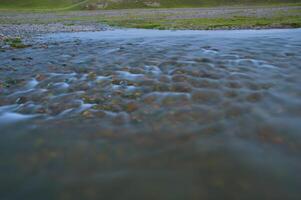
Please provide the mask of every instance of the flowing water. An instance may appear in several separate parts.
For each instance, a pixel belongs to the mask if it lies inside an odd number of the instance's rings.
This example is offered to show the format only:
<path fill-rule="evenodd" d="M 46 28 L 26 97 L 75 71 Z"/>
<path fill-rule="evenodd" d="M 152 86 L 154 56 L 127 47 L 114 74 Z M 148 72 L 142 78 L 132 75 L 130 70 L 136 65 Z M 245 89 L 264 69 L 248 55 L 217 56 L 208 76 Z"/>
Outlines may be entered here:
<path fill-rule="evenodd" d="M 65 33 L 36 37 L 32 47 L 0 52 L 0 198 L 5 199 L 143 199 L 182 200 L 219 199 L 278 199 L 297 200 L 301 198 L 301 30 L 207 31 L 165 31 L 128 29 L 88 33 Z"/>

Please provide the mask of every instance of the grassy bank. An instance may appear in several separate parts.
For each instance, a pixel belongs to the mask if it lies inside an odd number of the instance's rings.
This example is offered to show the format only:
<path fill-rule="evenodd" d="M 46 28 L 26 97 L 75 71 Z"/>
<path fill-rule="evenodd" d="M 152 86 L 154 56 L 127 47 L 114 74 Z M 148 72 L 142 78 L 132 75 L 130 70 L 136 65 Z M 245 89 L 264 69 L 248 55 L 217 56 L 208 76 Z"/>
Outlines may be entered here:
<path fill-rule="evenodd" d="M 0 0 L 0 10 L 5 11 L 52 11 L 73 10 L 79 10 L 85 8 L 85 5 L 90 1 L 88 0 Z"/>
<path fill-rule="evenodd" d="M 248 28 L 252 29 L 261 28 L 296 28 L 301 27 L 301 6 L 276 6 L 272 7 L 260 6 L 247 6 L 243 7 L 228 7 L 202 8 L 154 9 L 139 9 L 117 10 L 102 10 L 93 12 L 83 11 L 68 11 L 46 12 L 16 12 L 11 11 L 3 12 L 0 16 L 0 24 L 38 24 L 61 23 L 67 26 L 71 26 L 75 24 L 97 24 L 101 23 L 116 27 L 138 28 L 151 29 L 190 29 L 194 30 L 227 29 L 244 29 Z"/>
<path fill-rule="evenodd" d="M 301 0 L 244 0 L 152 0 L 148 1 L 144 0 L 124 0 L 119 2 L 113 1 L 107 1 L 110 3 L 106 4 L 105 9 L 120 9 L 143 8 L 193 8 L 210 7 L 231 6 L 282 6 L 287 5 L 285 6 L 294 5 L 301 5 Z M 88 4 L 93 10 L 93 5 L 93 0 L 90 0 Z M 100 8 L 94 5 L 94 8 L 98 9 Z"/>
<path fill-rule="evenodd" d="M 99 21 L 108 24 L 112 26 L 132 28 L 157 29 L 183 29 L 200 30 L 223 29 L 233 29 L 256 28 L 285 28 L 283 27 L 292 28 L 296 28 L 301 27 L 301 16 L 287 16 L 261 17 L 234 16 L 229 18 L 206 18 L 184 19 L 167 19 L 163 18 L 143 19 L 128 18 L 128 19 L 121 18 L 109 19 L 104 19 Z"/>
<path fill-rule="evenodd" d="M 266 5 L 264 6 L 273 5 L 289 5 L 300 4 L 301 0 L 117 0 L 54 0 L 0 0 L 0 9 L 3 10 L 79 10 L 88 9 L 92 10 L 99 9 L 121 9 L 144 8 L 179 8 L 202 7 L 230 6 L 237 5 Z"/>
<path fill-rule="evenodd" d="M 159 12 L 159 10 L 144 11 L 138 10 L 131 10 L 119 15 L 109 15 L 105 13 L 94 16 L 84 16 L 67 18 L 62 21 L 68 25 L 68 21 L 79 22 L 77 21 L 86 22 L 90 22 L 103 23 L 115 27 L 137 28 L 150 29 L 183 29 L 200 30 L 223 29 L 244 29 L 248 28 L 252 29 L 257 28 L 297 28 L 301 27 L 301 7 L 284 10 L 271 10 L 267 8 L 263 8 L 253 7 L 247 7 L 251 9 L 246 12 L 245 8 L 237 8 L 237 10 L 231 10 L 231 8 L 197 10 L 183 9 L 173 10 L 173 12 L 163 12 Z M 198 15 L 198 13 L 202 13 L 204 12 L 209 12 L 208 15 Z M 220 13 L 218 12 L 223 9 L 230 10 Z M 262 14 L 255 14 L 258 12 L 262 12 Z M 210 12 L 214 13 L 216 14 L 210 14 Z"/>

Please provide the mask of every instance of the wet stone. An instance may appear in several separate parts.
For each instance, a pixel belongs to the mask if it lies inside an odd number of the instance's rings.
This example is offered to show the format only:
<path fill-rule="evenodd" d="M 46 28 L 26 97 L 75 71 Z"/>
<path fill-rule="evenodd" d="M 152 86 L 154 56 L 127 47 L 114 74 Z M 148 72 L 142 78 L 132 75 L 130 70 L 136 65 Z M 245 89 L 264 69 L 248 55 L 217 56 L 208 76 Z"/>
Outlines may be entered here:
<path fill-rule="evenodd" d="M 81 105 L 81 103 L 77 101 L 72 101 L 74 102 L 60 102 L 52 103 L 48 105 L 47 110 L 49 110 L 50 114 L 52 115 L 56 115 L 61 113 L 67 110 L 79 108 Z"/>
<path fill-rule="evenodd" d="M 221 87 L 222 86 L 221 83 L 216 82 L 204 79 L 190 79 L 189 82 L 193 87 L 198 88 L 209 88 L 216 89 Z"/>
<path fill-rule="evenodd" d="M 217 103 L 219 102 L 221 97 L 220 96 L 217 92 L 210 90 L 197 90 L 192 93 L 192 100 L 197 103 Z"/>
<path fill-rule="evenodd" d="M 204 63 L 208 63 L 212 62 L 212 60 L 208 58 L 200 58 L 196 60 L 199 62 Z"/>
<path fill-rule="evenodd" d="M 4 83 L 6 86 L 7 87 L 22 86 L 24 85 L 25 79 L 17 79 L 9 78 L 7 79 L 6 79 Z"/>
<path fill-rule="evenodd" d="M 233 90 L 229 91 L 227 91 L 223 94 L 227 97 L 230 98 L 234 98 L 238 97 L 239 93 Z"/>
<path fill-rule="evenodd" d="M 122 110 L 121 106 L 117 104 L 113 104 L 108 103 L 104 104 L 101 104 L 95 105 L 91 108 L 98 110 L 108 111 L 113 112 L 121 112 Z"/>
<path fill-rule="evenodd" d="M 42 81 L 46 79 L 47 77 L 43 74 L 37 74 L 35 77 L 36 80 L 38 81 Z"/>
<path fill-rule="evenodd" d="M 140 81 L 136 84 L 139 86 L 151 86 L 157 83 L 157 81 L 152 79 L 144 79 Z"/>
<path fill-rule="evenodd" d="M 173 70 L 171 73 L 170 71 L 170 75 L 179 75 L 186 74 L 186 70 L 182 69 L 177 69 Z"/>
<path fill-rule="evenodd" d="M 123 113 L 118 113 L 112 120 L 113 124 L 118 125 L 123 125 L 128 121 L 128 117 L 127 114 Z"/>
<path fill-rule="evenodd" d="M 259 84 L 253 83 L 248 83 L 247 86 L 248 89 L 256 91 L 256 90 L 260 90 L 261 88 Z"/>
<path fill-rule="evenodd" d="M 130 113 L 135 111 L 139 109 L 139 104 L 136 102 L 133 101 L 128 103 L 124 106 L 124 109 L 125 111 Z"/>
<path fill-rule="evenodd" d="M 92 112 L 88 110 L 83 112 L 82 111 L 81 115 L 86 118 L 93 118 L 94 116 Z"/>
<path fill-rule="evenodd" d="M 42 107 L 44 106 L 38 105 L 37 105 L 31 102 L 28 102 L 20 106 L 17 110 L 18 113 L 27 114 L 45 114 L 47 112 L 45 108 Z"/>
<path fill-rule="evenodd" d="M 177 82 L 184 82 L 188 79 L 190 78 L 184 75 L 175 75 L 173 76 L 172 77 L 172 81 Z"/>
<path fill-rule="evenodd" d="M 96 96 L 91 96 L 85 95 L 81 97 L 85 103 L 94 104 L 100 104 L 106 101 L 106 98 L 101 96 L 95 95 Z"/>
<path fill-rule="evenodd" d="M 169 83 L 170 82 L 170 78 L 169 77 L 165 75 L 161 75 L 158 80 L 163 83 Z"/>
<path fill-rule="evenodd" d="M 249 109 L 246 107 L 241 106 L 243 105 L 228 105 L 226 109 L 225 110 L 225 114 L 227 118 L 234 118 L 241 117 L 243 115 L 248 113 Z"/>
<path fill-rule="evenodd" d="M 171 86 L 169 84 L 163 83 L 155 83 L 157 84 L 153 85 L 153 89 L 151 90 L 156 91 L 162 91 L 160 92 L 168 91 L 172 91 Z"/>
<path fill-rule="evenodd" d="M 103 118 L 107 115 L 104 111 L 98 110 L 87 110 L 83 112 L 82 111 L 81 115 L 86 118 L 95 119 L 99 119 Z"/>
<path fill-rule="evenodd" d="M 116 85 L 127 86 L 134 86 L 138 84 L 132 81 L 120 79 L 113 79 L 112 82 L 112 84 Z"/>
<path fill-rule="evenodd" d="M 172 96 L 167 96 L 162 99 L 162 105 L 165 106 L 183 106 L 187 104 L 189 104 L 189 97 L 186 95 L 170 95 Z"/>
<path fill-rule="evenodd" d="M 131 99 L 139 99 L 143 96 L 143 92 L 141 91 L 136 91 L 132 92 L 126 92 L 122 94 L 123 99 L 124 98 Z"/>
<path fill-rule="evenodd" d="M 89 72 L 87 76 L 89 80 L 95 80 L 97 78 L 97 74 L 93 72 Z"/>
<path fill-rule="evenodd" d="M 284 136 L 276 129 L 273 126 L 269 125 L 263 125 L 259 127 L 257 131 L 257 135 L 263 142 L 275 144 L 285 144 L 285 140 L 286 140 Z"/>
<path fill-rule="evenodd" d="M 240 84 L 241 83 L 235 82 L 229 82 L 225 84 L 227 85 L 227 87 L 235 89 L 238 89 L 242 87 Z"/>
<path fill-rule="evenodd" d="M 89 90 L 91 86 L 90 85 L 89 83 L 85 82 L 79 82 L 72 84 L 69 89 L 72 91 L 84 91 Z"/>
<path fill-rule="evenodd" d="M 18 104 L 22 104 L 26 102 L 27 100 L 27 98 L 23 96 L 22 96 L 20 97 L 16 100 L 17 105 Z"/>
<path fill-rule="evenodd" d="M 182 83 L 174 83 L 176 84 L 172 84 L 171 89 L 171 90 L 175 92 L 179 92 L 188 93 L 192 91 L 192 89 L 188 84 Z"/>
<path fill-rule="evenodd" d="M 156 102 L 157 98 L 156 96 L 152 95 L 148 96 L 146 96 L 143 98 L 143 102 L 146 104 L 152 104 Z"/>
<path fill-rule="evenodd" d="M 129 71 L 130 73 L 135 74 L 143 74 L 146 72 L 142 69 L 138 68 L 130 68 Z"/>
<path fill-rule="evenodd" d="M 256 102 L 261 101 L 261 100 L 263 97 L 261 93 L 251 93 L 253 94 L 249 94 L 246 98 L 249 102 Z"/>

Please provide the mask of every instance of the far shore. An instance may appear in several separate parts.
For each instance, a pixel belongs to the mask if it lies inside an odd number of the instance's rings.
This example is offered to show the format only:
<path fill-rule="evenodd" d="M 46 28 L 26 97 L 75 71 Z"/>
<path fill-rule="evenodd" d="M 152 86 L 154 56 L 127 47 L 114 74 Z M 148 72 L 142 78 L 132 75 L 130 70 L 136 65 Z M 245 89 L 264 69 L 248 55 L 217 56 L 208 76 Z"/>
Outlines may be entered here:
<path fill-rule="evenodd" d="M 172 30 L 220 30 L 253 29 L 291 28 L 297 28 L 301 27 L 301 5 L 291 6 L 242 6 L 206 8 L 184 8 L 162 9 L 136 9 L 114 10 L 75 11 L 36 12 L 32 11 L 17 11 L 11 10 L 0 13 L 0 40 L 4 38 L 10 37 L 31 38 L 32 36 L 49 33 L 68 32 L 99 31 L 115 28 L 136 28 L 149 29 Z"/>

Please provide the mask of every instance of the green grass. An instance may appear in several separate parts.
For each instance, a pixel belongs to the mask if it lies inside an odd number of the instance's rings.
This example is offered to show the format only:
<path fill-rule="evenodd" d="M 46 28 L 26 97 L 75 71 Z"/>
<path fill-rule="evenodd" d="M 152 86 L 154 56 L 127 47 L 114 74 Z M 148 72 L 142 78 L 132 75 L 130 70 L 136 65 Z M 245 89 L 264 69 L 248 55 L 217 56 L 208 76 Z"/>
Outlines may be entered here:
<path fill-rule="evenodd" d="M 50 18 L 46 17 L 36 18 L 32 19 L 28 18 L 20 19 L 8 19 L 0 20 L 0 24 L 18 24 L 27 23 L 40 24 L 55 23 L 57 22 L 65 24 L 67 26 L 73 26 L 75 22 L 84 23 L 102 23 L 117 27 L 152 29 L 180 29 L 201 30 L 220 29 L 263 28 L 272 28 L 279 27 L 296 28 L 301 27 L 301 9 L 292 9 L 289 10 L 275 11 L 266 17 L 250 16 L 244 16 L 243 12 L 232 14 L 228 16 L 223 16 L 217 15 L 211 18 L 190 18 L 180 12 L 172 14 L 164 14 L 148 12 L 135 12 L 138 10 L 131 10 L 119 15 L 100 13 L 98 15 L 86 16 L 72 16 L 72 12 L 58 12 Z M 113 12 L 119 13 L 119 11 L 115 11 Z M 174 18 L 179 17 L 181 18 Z"/>
<path fill-rule="evenodd" d="M 194 18 L 185 12 L 181 14 L 181 10 L 172 14 L 171 13 L 165 14 L 151 10 L 148 12 L 137 12 L 137 10 L 127 10 L 125 13 L 118 10 L 109 12 L 101 12 L 95 15 L 74 15 L 70 12 L 65 11 L 64 9 L 75 9 L 73 2 L 77 2 L 76 6 L 83 6 L 86 1 L 76 0 L 40 0 L 41 2 L 37 4 L 37 0 L 23 0 L 26 2 L 31 2 L 36 4 L 30 4 L 30 7 L 34 5 L 46 9 L 47 5 L 54 2 L 59 3 L 55 6 L 66 6 L 61 8 L 50 17 L 30 18 L 26 18 L 22 19 L 18 18 L 0 18 L 0 24 L 19 24 L 26 23 L 39 24 L 60 22 L 68 26 L 71 26 L 75 24 L 74 22 L 89 22 L 94 23 L 101 22 L 112 26 L 132 28 L 157 29 L 189 29 L 193 30 L 214 29 L 227 29 L 250 28 L 289 27 L 294 28 L 301 27 L 301 10 L 297 7 L 292 7 L 288 9 L 277 11 L 278 10 L 272 11 L 267 17 L 259 17 L 256 15 L 250 16 L 246 16 L 243 11 L 239 9 L 235 13 L 228 15 L 217 15 L 210 18 Z M 16 2 L 15 6 L 19 6 L 24 5 L 21 0 L 11 0 L 12 2 Z M 182 1 L 183 0 L 173 0 L 179 4 L 172 4 L 172 6 L 180 6 Z M 0 0 L 0 2 L 7 2 L 10 0 Z M 159 0 L 161 1 L 170 2 L 172 0 Z M 249 0 L 236 0 L 238 2 L 247 1 Z M 188 3 L 197 0 L 187 0 Z M 212 0 L 223 2 L 227 0 Z M 49 5 L 47 9 L 54 8 Z M 199 0 L 203 2 L 210 0 Z M 45 13 L 41 9 L 39 12 Z M 87 12 L 82 11 L 83 14 Z M 235 0 L 231 0 L 232 3 Z M 244 6 L 245 9 L 248 6 Z"/>
<path fill-rule="evenodd" d="M 22 42 L 21 38 L 6 38 L 3 43 L 5 44 L 3 45 L 8 45 L 12 48 L 25 48 L 28 46 L 26 45 Z"/>
<path fill-rule="evenodd" d="M 146 3 L 148 2 L 156 2 L 160 8 L 171 8 L 194 7 L 222 6 L 231 5 L 271 5 L 284 4 L 288 5 L 290 4 L 301 3 L 301 0 L 124 0 L 120 1 L 110 0 L 0 0 L 0 9 L 17 10 L 54 10 L 87 9 L 87 7 L 94 9 L 98 9 L 102 7 L 99 6 L 99 2 L 107 2 L 105 9 L 114 9 L 137 8 L 149 8 L 153 6 Z"/>
<path fill-rule="evenodd" d="M 179 8 L 200 7 L 210 7 L 223 6 L 244 5 L 277 5 L 284 4 L 288 5 L 290 4 L 301 3 L 301 0 L 152 0 L 148 1 L 144 0 L 124 0 L 124 1 L 117 3 L 109 3 L 108 5 L 108 9 L 114 9 L 135 8 L 148 8 L 153 6 L 148 6 L 144 3 L 147 2 L 157 2 L 160 4 L 159 8 Z"/>
<path fill-rule="evenodd" d="M 272 15 L 268 17 L 244 16 L 243 15 L 235 16 L 208 18 L 200 18 L 178 19 L 173 18 L 169 15 L 163 14 L 136 14 L 132 12 L 129 14 L 117 16 L 108 16 L 104 15 L 92 16 L 75 17 L 65 18 L 64 22 L 68 24 L 69 23 L 65 21 L 69 21 L 94 22 L 98 22 L 110 25 L 116 27 L 136 28 L 151 29 L 172 29 L 176 30 L 181 29 L 200 30 L 223 29 L 260 28 L 278 27 L 297 28 L 301 27 L 301 14 L 300 10 L 294 10 L 287 10 L 289 11 L 276 12 Z"/>
<path fill-rule="evenodd" d="M 195 30 L 226 29 L 245 28 L 278 27 L 287 27 L 296 28 L 301 27 L 301 16 L 276 16 L 268 18 L 247 17 L 240 16 L 236 16 L 229 18 L 206 18 L 184 19 L 178 19 L 174 20 L 164 19 L 128 19 L 120 18 L 99 20 L 112 26 L 117 26 L 131 28 L 158 29 L 186 29 Z"/>
<path fill-rule="evenodd" d="M 70 9 L 82 3 L 86 3 L 89 1 L 81 0 L 0 0 L 0 9 L 17 10 L 51 10 Z"/>

